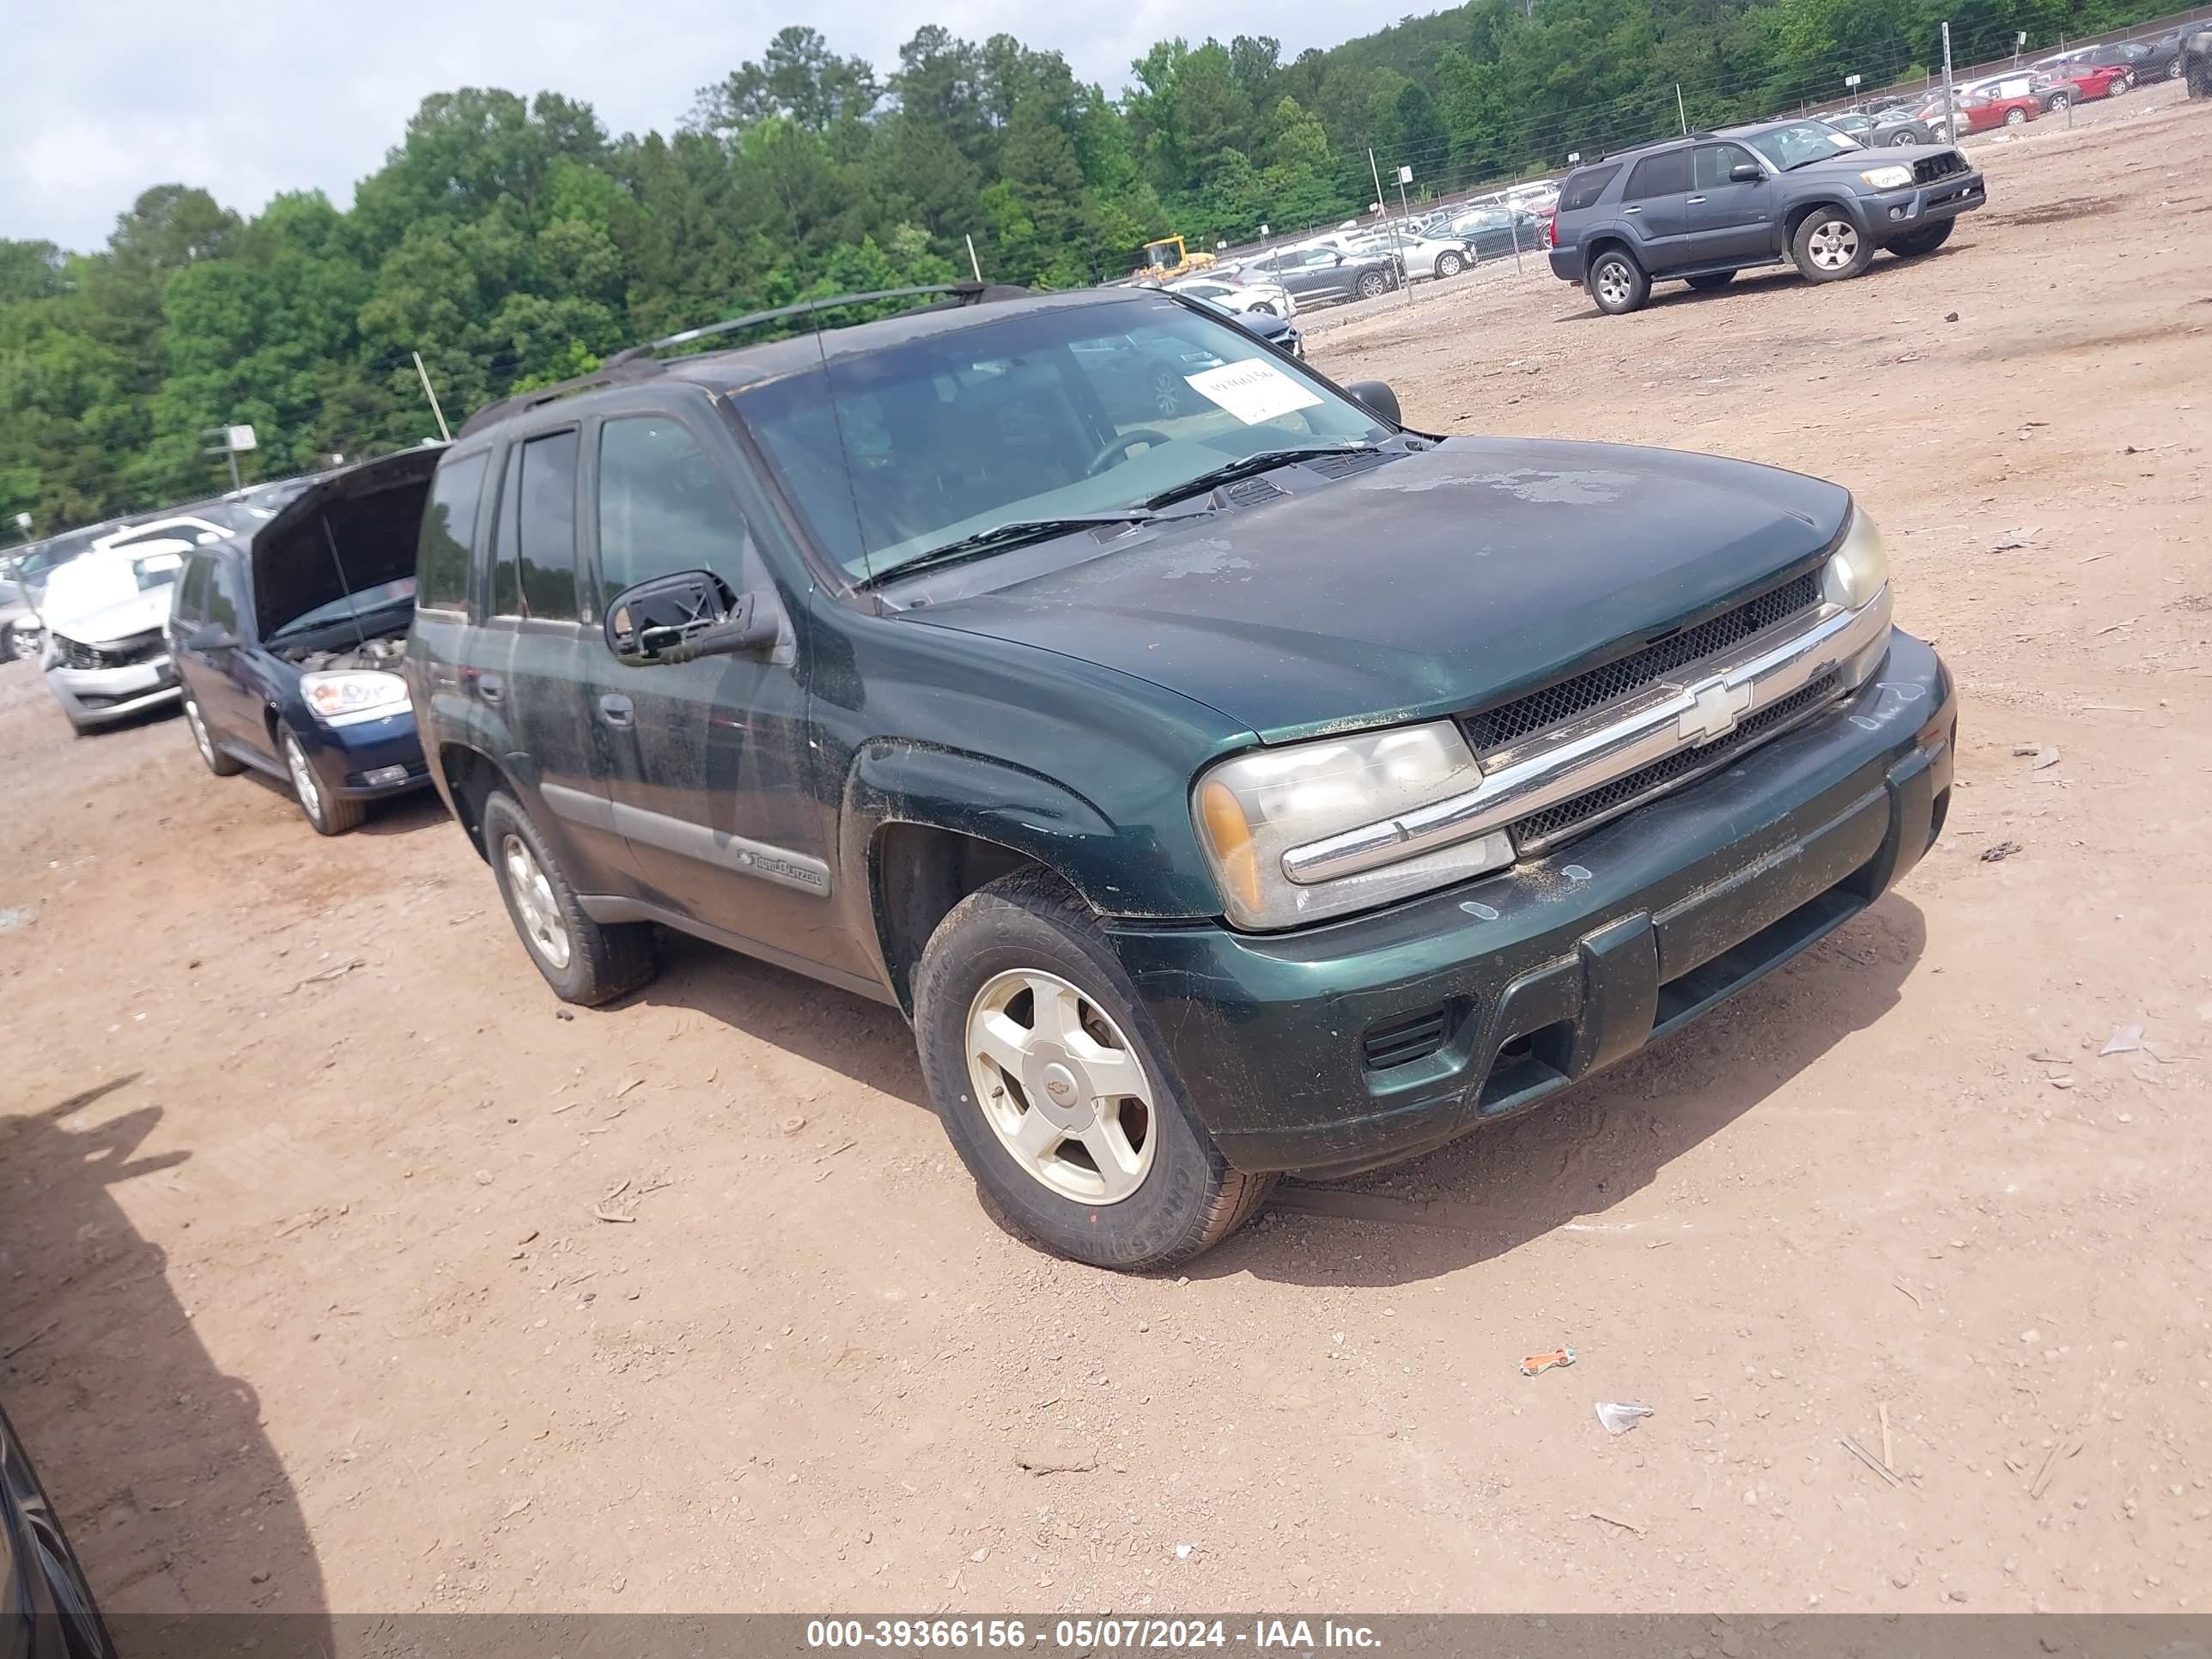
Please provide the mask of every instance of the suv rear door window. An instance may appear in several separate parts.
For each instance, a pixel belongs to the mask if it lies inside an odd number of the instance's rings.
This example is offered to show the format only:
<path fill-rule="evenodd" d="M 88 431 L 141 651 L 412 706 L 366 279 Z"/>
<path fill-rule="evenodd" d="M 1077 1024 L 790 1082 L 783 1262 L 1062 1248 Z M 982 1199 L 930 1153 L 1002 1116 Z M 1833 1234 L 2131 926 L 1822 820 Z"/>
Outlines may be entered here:
<path fill-rule="evenodd" d="M 435 474 L 419 537 L 417 561 L 417 605 L 422 609 L 465 611 L 469 578 L 470 550 L 489 457 L 486 451 L 441 465 Z"/>
<path fill-rule="evenodd" d="M 540 619 L 576 620 L 578 612 L 574 567 L 576 473 L 580 434 L 573 428 L 528 441 L 520 448 L 520 580 L 523 614 Z"/>
<path fill-rule="evenodd" d="M 610 418 L 600 428 L 598 519 L 600 583 L 606 600 L 630 586 L 656 576 L 702 569 L 715 573 L 741 592 L 745 586 L 741 555 L 748 535 L 737 504 L 697 441 L 684 426 L 670 416 L 649 415 Z"/>
<path fill-rule="evenodd" d="M 1680 149 L 1645 158 L 1636 164 L 1624 192 L 1624 200 L 1633 202 L 1685 192 L 1690 189 L 1690 153 Z"/>
<path fill-rule="evenodd" d="M 1620 169 L 1618 164 L 1594 167 L 1575 173 L 1562 191 L 1558 209 L 1562 214 L 1586 210 L 1595 204 Z"/>

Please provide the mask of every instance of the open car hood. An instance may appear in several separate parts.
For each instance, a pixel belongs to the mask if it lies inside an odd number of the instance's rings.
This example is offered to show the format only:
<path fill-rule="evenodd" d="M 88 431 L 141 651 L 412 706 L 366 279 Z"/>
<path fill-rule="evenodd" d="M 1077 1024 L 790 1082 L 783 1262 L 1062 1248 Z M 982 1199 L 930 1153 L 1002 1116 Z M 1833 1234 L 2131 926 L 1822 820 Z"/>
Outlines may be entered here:
<path fill-rule="evenodd" d="M 413 575 L 424 502 L 443 446 L 426 445 L 335 471 L 319 478 L 250 534 L 255 618 L 261 638 L 267 640 L 293 621 L 347 594 Z"/>

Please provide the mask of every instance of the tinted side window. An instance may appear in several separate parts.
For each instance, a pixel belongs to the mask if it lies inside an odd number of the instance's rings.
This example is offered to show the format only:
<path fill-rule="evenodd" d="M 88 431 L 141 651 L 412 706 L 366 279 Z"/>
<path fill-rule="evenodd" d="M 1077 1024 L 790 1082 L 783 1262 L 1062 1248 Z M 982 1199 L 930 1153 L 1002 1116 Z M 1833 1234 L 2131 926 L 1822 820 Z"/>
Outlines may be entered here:
<path fill-rule="evenodd" d="M 574 574 L 576 477 L 580 434 L 572 429 L 528 441 L 522 447 L 520 507 L 520 577 L 524 615 L 542 618 L 574 620 L 579 615 Z"/>
<path fill-rule="evenodd" d="M 417 562 L 417 604 L 420 608 L 459 611 L 465 608 L 471 538 L 489 461 L 489 453 L 477 453 L 440 466 L 435 475 L 419 538 Z"/>
<path fill-rule="evenodd" d="M 1696 152 L 1693 173 L 1695 189 L 1703 191 L 1727 186 L 1730 183 L 1729 173 L 1735 166 L 1754 163 L 1749 150 L 1733 143 L 1701 146 Z"/>
<path fill-rule="evenodd" d="M 1592 167 L 1576 173 L 1563 190 L 1559 207 L 1561 213 L 1584 210 L 1595 204 L 1620 169 L 1619 164 Z"/>
<path fill-rule="evenodd" d="M 519 498 L 521 464 L 521 451 L 518 445 L 508 449 L 498 495 L 498 507 L 494 532 L 494 556 L 488 616 L 511 618 L 521 615 L 518 569 L 519 557 Z"/>
<path fill-rule="evenodd" d="M 213 561 L 206 620 L 210 626 L 227 629 L 235 635 L 243 636 L 237 574 L 234 567 L 225 561 Z"/>
<path fill-rule="evenodd" d="M 178 590 L 173 613 L 179 620 L 196 623 L 204 617 L 206 612 L 213 560 L 202 556 L 191 561 Z"/>
<path fill-rule="evenodd" d="M 680 422 L 662 415 L 608 419 L 600 430 L 598 518 L 600 582 L 605 599 L 651 577 L 696 569 L 712 570 L 740 591 L 744 586 L 741 554 L 748 533 L 737 506 L 696 441 Z"/>
<path fill-rule="evenodd" d="M 1624 199 L 1631 202 L 1686 191 L 1690 187 L 1690 155 L 1687 150 L 1678 150 L 1645 158 L 1636 164 L 1624 191 Z"/>

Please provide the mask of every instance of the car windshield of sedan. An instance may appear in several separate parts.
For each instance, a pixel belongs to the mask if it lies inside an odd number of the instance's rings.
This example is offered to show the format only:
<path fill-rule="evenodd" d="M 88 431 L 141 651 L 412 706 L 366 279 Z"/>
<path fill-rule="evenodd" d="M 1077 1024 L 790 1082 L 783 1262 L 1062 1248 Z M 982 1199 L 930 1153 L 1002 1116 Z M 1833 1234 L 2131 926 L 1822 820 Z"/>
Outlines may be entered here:
<path fill-rule="evenodd" d="M 1747 142 L 1780 171 L 1788 172 L 1844 150 L 1863 149 L 1855 139 L 1818 120 L 1806 120 L 1748 137 Z"/>
<path fill-rule="evenodd" d="M 829 362 L 825 368 L 736 391 L 732 404 L 753 432 L 818 544 L 855 579 L 869 580 L 1006 526 L 1091 514 L 1145 515 L 1145 504 L 1264 450 L 1362 447 L 1391 435 L 1374 417 L 1238 327 L 1163 296 L 1030 311 Z"/>

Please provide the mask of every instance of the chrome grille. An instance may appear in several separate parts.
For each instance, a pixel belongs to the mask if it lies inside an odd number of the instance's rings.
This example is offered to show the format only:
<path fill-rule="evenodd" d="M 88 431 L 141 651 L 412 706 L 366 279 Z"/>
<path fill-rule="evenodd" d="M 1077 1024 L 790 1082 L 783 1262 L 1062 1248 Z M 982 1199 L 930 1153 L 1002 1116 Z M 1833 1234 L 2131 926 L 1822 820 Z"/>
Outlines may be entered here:
<path fill-rule="evenodd" d="M 1820 580 L 1816 569 L 1785 582 L 1745 603 L 1607 664 L 1471 717 L 1465 722 L 1468 741 L 1480 757 L 1507 748 L 1520 739 L 1649 687 L 1676 671 L 1722 652 L 1818 605 Z"/>
<path fill-rule="evenodd" d="M 1717 767 L 1835 699 L 1840 690 L 1840 676 L 1832 672 L 1746 717 L 1729 735 L 1708 745 L 1678 750 L 1661 760 L 1514 823 L 1510 829 L 1523 855 L 1600 823 L 1671 787 Z"/>

